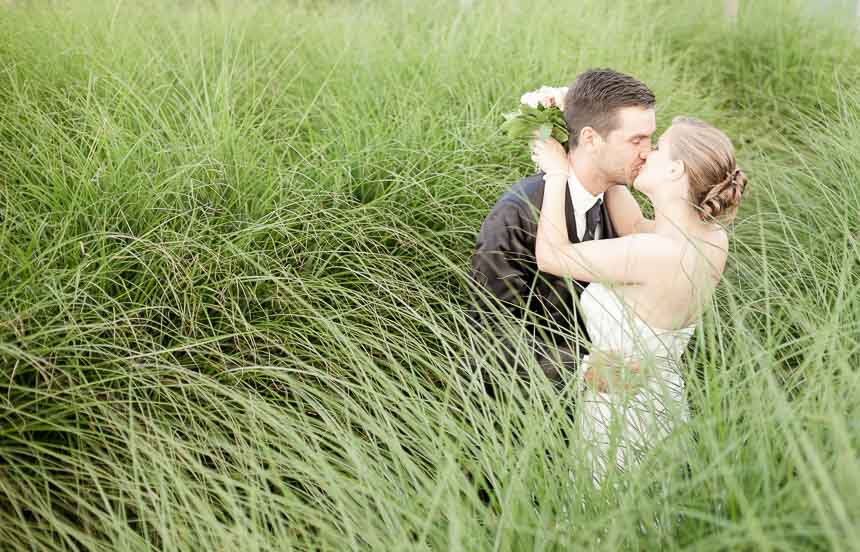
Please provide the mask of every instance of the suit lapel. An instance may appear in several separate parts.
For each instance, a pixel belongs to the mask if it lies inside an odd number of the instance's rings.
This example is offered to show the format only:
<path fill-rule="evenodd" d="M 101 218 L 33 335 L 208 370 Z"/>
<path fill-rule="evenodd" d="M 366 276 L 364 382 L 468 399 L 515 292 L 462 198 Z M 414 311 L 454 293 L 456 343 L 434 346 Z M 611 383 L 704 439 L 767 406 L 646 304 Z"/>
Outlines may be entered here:
<path fill-rule="evenodd" d="M 570 186 L 566 184 L 565 187 L 565 215 L 568 238 L 571 243 L 577 243 L 581 240 L 578 239 L 574 210 L 570 190 Z"/>
<path fill-rule="evenodd" d="M 617 235 L 611 222 L 605 201 L 601 205 L 601 220 L 599 227 L 601 233 L 598 239 L 609 239 L 616 238 Z"/>

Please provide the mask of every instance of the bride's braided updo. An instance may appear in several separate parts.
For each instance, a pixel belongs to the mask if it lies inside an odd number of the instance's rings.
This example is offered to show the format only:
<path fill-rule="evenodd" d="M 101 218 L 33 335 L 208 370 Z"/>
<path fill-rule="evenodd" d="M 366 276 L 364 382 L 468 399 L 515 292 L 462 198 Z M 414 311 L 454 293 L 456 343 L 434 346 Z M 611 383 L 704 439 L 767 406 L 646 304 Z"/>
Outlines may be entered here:
<path fill-rule="evenodd" d="M 686 117 L 675 117 L 673 121 L 671 140 L 671 156 L 673 160 L 682 160 L 685 164 L 689 182 L 691 203 L 697 209 L 702 220 L 709 221 L 731 222 L 735 216 L 747 183 L 747 176 L 736 164 L 733 145 L 728 137 L 721 131 L 697 119 Z"/>

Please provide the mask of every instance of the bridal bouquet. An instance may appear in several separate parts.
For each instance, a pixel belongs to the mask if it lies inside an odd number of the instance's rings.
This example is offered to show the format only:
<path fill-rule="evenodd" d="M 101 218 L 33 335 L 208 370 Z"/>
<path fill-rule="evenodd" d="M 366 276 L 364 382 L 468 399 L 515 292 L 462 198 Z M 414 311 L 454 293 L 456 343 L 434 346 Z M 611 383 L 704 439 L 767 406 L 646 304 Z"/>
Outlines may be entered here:
<path fill-rule="evenodd" d="M 556 88 L 543 86 L 539 89 L 522 95 L 520 101 L 521 105 L 517 111 L 504 114 L 505 120 L 501 127 L 512 139 L 523 139 L 530 140 L 534 138 L 534 134 L 537 130 L 542 139 L 552 137 L 562 144 L 568 142 L 569 135 L 563 115 L 564 99 L 568 89 L 564 87 Z"/>

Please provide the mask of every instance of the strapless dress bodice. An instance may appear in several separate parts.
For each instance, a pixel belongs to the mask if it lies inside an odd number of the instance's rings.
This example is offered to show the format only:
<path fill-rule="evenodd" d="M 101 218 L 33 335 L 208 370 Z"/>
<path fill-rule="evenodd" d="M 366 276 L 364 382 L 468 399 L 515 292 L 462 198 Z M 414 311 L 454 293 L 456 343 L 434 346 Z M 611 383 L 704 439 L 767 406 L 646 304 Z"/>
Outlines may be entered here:
<path fill-rule="evenodd" d="M 652 357 L 676 360 L 682 355 L 695 330 L 695 325 L 673 330 L 657 329 L 648 325 L 609 288 L 599 283 L 590 283 L 581 294 L 581 308 L 586 327 L 591 343 L 591 351 L 617 352 L 630 357 Z"/>

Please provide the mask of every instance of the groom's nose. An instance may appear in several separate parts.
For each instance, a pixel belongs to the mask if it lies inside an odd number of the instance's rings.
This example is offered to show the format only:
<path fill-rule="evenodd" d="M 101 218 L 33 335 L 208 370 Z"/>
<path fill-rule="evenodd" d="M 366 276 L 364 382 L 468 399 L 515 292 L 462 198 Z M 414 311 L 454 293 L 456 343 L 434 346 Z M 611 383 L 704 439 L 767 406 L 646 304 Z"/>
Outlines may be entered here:
<path fill-rule="evenodd" d="M 653 150 L 653 146 L 650 140 L 646 140 L 648 141 L 644 141 L 644 144 L 640 152 L 640 156 L 644 161 Z"/>

